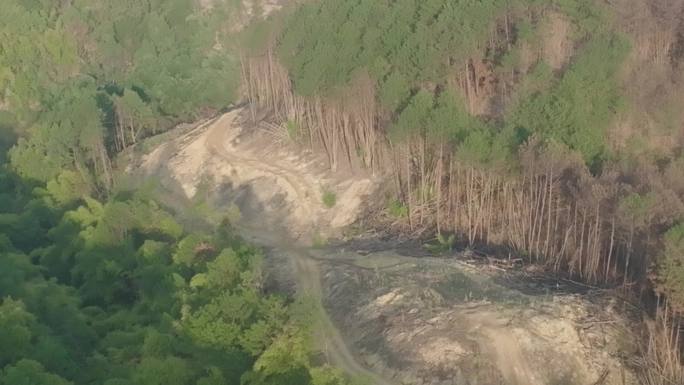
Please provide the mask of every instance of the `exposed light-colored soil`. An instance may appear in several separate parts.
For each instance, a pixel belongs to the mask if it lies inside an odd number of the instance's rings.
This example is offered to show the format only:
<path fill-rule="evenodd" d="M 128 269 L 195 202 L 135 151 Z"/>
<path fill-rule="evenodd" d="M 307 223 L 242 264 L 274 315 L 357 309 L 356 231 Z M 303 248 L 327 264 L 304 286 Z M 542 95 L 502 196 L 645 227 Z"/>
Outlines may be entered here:
<path fill-rule="evenodd" d="M 445 384 L 580 385 L 599 383 L 606 385 L 638 384 L 637 380 L 621 360 L 633 350 L 628 320 L 619 314 L 613 301 L 596 293 L 591 294 L 595 301 L 587 301 L 580 295 L 559 292 L 545 291 L 540 287 L 532 289 L 530 294 L 503 284 L 504 273 L 444 259 L 405 256 L 395 250 L 359 255 L 352 252 L 339 253 L 336 258 L 348 261 L 364 261 L 360 264 L 330 265 L 324 275 L 327 303 L 333 317 L 359 349 L 361 359 L 376 371 L 394 379 L 399 384 Z M 385 267 L 370 269 L 366 267 L 377 257 Z M 388 266 L 387 259 L 393 257 L 396 263 Z"/>
<path fill-rule="evenodd" d="M 245 235 L 268 250 L 272 277 L 282 287 L 293 281 L 299 293 L 313 300 L 318 324 L 316 340 L 328 361 L 355 376 L 366 378 L 377 385 L 468 385 L 590 385 L 607 373 L 603 385 L 636 384 L 618 357 L 624 353 L 625 320 L 617 314 L 572 295 L 529 295 L 497 283 L 497 278 L 451 259 L 419 258 L 408 252 L 380 244 L 378 252 L 354 252 L 355 245 L 326 246 L 325 238 L 341 235 L 342 229 L 364 214 L 364 201 L 375 200 L 378 182 L 368 175 L 332 174 L 323 159 L 288 142 L 286 136 L 275 142 L 273 134 L 247 123 L 244 111 L 238 109 L 186 131 L 147 154 L 130 171 L 144 176 L 146 180 L 158 182 L 169 195 L 175 194 L 188 205 L 202 207 L 201 214 L 214 221 L 227 214 L 243 231 Z M 333 192 L 338 199 L 330 209 L 322 202 L 323 191 Z"/>
<path fill-rule="evenodd" d="M 269 137 L 256 134 L 252 131 L 245 130 L 240 110 L 236 110 L 201 125 L 196 129 L 173 142 L 161 146 L 143 158 L 142 169 L 149 175 L 159 175 L 161 170 L 170 177 L 165 182 L 179 186 L 187 198 L 193 199 L 206 181 L 226 193 L 223 198 L 235 198 L 237 204 L 244 213 L 243 218 L 250 227 L 275 228 L 286 233 L 290 238 L 310 243 L 317 239 L 339 234 L 340 229 L 354 222 L 361 212 L 363 202 L 375 189 L 377 181 L 368 176 L 359 175 L 341 179 L 330 172 L 325 161 L 305 150 L 297 150 L 273 143 Z M 334 207 L 327 207 L 323 202 L 323 194 L 327 190 L 335 195 L 336 201 Z M 234 192 L 248 190 L 246 197 Z"/>

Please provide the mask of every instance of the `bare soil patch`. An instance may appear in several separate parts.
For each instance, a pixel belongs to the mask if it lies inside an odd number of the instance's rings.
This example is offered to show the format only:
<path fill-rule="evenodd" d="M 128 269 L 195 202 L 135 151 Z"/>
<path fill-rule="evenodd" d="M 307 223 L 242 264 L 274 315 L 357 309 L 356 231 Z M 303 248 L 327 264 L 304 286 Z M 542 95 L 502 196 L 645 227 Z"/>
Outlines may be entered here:
<path fill-rule="evenodd" d="M 389 250 L 359 255 L 352 252 L 339 253 L 335 258 L 360 263 L 329 263 L 324 271 L 324 283 L 326 304 L 333 318 L 354 344 L 363 362 L 387 378 L 393 378 L 400 384 L 494 384 L 533 385 L 638 384 L 634 374 L 625 366 L 623 359 L 633 353 L 630 324 L 610 295 L 594 293 L 590 302 L 584 295 L 545 290 L 541 287 L 520 290 L 504 285 L 504 272 L 489 271 L 451 259 L 406 257 L 395 251 Z"/>

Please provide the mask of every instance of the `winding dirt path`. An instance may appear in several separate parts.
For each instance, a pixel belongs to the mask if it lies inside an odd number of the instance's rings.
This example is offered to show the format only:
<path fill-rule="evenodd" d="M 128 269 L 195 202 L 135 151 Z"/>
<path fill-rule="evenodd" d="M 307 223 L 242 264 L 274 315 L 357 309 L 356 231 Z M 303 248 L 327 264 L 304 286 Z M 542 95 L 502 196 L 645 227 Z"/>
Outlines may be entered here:
<path fill-rule="evenodd" d="M 396 385 L 370 370 L 357 361 L 338 329 L 333 324 L 323 305 L 321 277 L 317 258 L 309 248 L 298 245 L 298 240 L 288 239 L 288 236 L 269 229 L 261 229 L 249 228 L 245 235 L 256 243 L 266 246 L 286 255 L 293 264 L 299 293 L 314 302 L 316 315 L 320 330 L 316 331 L 319 346 L 327 356 L 330 363 L 353 376 L 370 380 L 375 385 Z M 240 132 L 234 126 L 235 120 L 239 118 L 237 113 L 229 113 L 199 129 L 206 129 L 204 144 L 208 151 L 235 167 L 244 168 L 251 168 L 260 173 L 273 176 L 296 200 L 297 217 L 310 219 L 309 228 L 314 228 L 317 223 L 317 214 L 324 209 L 322 203 L 311 189 L 318 183 L 311 178 L 287 169 L 266 159 L 247 157 L 234 150 L 231 144 Z M 300 229 L 300 234 L 306 233 L 306 229 Z"/>

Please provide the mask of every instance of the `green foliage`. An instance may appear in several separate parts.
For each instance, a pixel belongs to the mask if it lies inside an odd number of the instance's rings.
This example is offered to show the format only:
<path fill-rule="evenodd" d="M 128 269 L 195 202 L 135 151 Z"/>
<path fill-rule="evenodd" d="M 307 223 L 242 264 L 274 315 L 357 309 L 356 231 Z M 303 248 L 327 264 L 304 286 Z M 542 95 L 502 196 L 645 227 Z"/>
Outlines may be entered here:
<path fill-rule="evenodd" d="M 288 120 L 286 123 L 286 128 L 288 135 L 288 136 L 291 140 L 296 141 L 299 137 L 301 135 L 300 128 L 297 122 L 293 120 Z"/>
<path fill-rule="evenodd" d="M 245 50 L 248 54 L 255 55 L 263 54 L 266 50 L 273 37 L 277 24 L 273 23 L 273 20 L 256 20 L 246 27 L 244 32 L 239 36 L 241 49 Z"/>
<path fill-rule="evenodd" d="M 331 191 L 327 190 L 324 190 L 322 194 L 322 201 L 324 205 L 328 208 L 331 208 L 335 206 L 337 202 L 337 198 L 335 193 Z"/>
<path fill-rule="evenodd" d="M 465 104 L 457 94 L 450 92 L 444 92 L 436 96 L 422 90 L 410 98 L 407 106 L 399 114 L 389 133 L 391 141 L 407 141 L 413 138 L 422 138 L 435 145 L 439 144 L 442 149 L 456 147 L 458 157 L 467 164 L 478 165 L 501 166 L 509 163 L 515 143 L 510 129 L 499 131 L 494 127 L 471 115 L 463 108 Z"/>
<path fill-rule="evenodd" d="M 57 375 L 45 371 L 45 368 L 38 362 L 26 359 L 22 359 L 15 364 L 6 366 L 0 378 L 0 384 L 5 385 L 72 385 L 73 383 L 64 379 Z"/>
<path fill-rule="evenodd" d="M 406 107 L 397 118 L 397 122 L 392 128 L 390 135 L 391 139 L 397 141 L 405 140 L 425 132 L 426 127 L 430 122 L 430 117 L 433 105 L 433 97 L 429 92 L 421 90 L 411 98 Z"/>
<path fill-rule="evenodd" d="M 295 333 L 296 334 L 285 333 L 277 338 L 255 363 L 253 373 L 244 379 L 244 384 L 263 385 L 286 385 L 311 384 L 311 375 L 308 369 L 309 363 L 309 359 L 306 354 L 306 342 L 302 335 Z"/>
<path fill-rule="evenodd" d="M 35 327 L 35 319 L 33 315 L 27 312 L 23 303 L 9 298 L 5 298 L 0 305 L 0 345 L 5 347 L 0 353 L 0 366 L 12 362 L 25 355 L 30 348 L 32 335 L 32 328 Z"/>
<path fill-rule="evenodd" d="M 327 94 L 339 87 L 349 83 L 359 71 L 366 70 L 380 83 L 380 95 L 384 105 L 393 111 L 407 100 L 410 90 L 421 82 L 441 80 L 448 68 L 445 64 L 448 57 L 457 66 L 465 61 L 488 38 L 489 28 L 496 18 L 511 2 L 503 0 L 489 0 L 474 2 L 465 0 L 451 1 L 446 7 L 441 0 L 418 1 L 414 0 L 402 0 L 394 2 L 325 0 L 320 2 L 306 3 L 297 9 L 286 23 L 285 30 L 280 40 L 279 54 L 289 69 L 297 89 L 302 95 Z"/>
<path fill-rule="evenodd" d="M 198 259 L 198 252 L 201 244 L 208 242 L 210 238 L 206 236 L 195 233 L 192 233 L 183 238 L 177 245 L 173 258 L 174 263 L 191 267 L 200 262 Z"/>
<path fill-rule="evenodd" d="M 377 99 L 381 114 L 388 117 L 388 135 L 393 142 L 414 142 L 423 138 L 430 143 L 447 143 L 456 148 L 460 158 L 470 164 L 508 168 L 517 149 L 531 135 L 565 144 L 582 155 L 587 164 L 596 170 L 610 157 L 606 143 L 606 131 L 622 104 L 617 74 L 630 46 L 623 37 L 611 31 L 609 15 L 603 7 L 590 0 L 555 0 L 547 2 L 532 0 L 441 1 L 402 0 L 393 2 L 324 0 L 300 5 L 286 20 L 278 41 L 278 55 L 289 71 L 297 92 L 304 96 L 335 96 L 342 87 L 352 84 L 363 74 L 369 74 L 373 83 L 377 85 Z M 462 73 L 467 62 L 477 63 L 482 57 L 500 77 L 499 81 L 509 84 L 508 78 L 515 77 L 517 83 L 511 95 L 505 116 L 498 120 L 485 121 L 469 114 L 464 98 L 453 84 L 453 74 Z M 521 64 L 523 52 L 538 44 L 542 37 L 538 32 L 540 20 L 530 17 L 519 17 L 519 13 L 544 13 L 549 9 L 561 14 L 572 24 L 571 39 L 577 43 L 579 50 L 568 68 L 556 73 L 541 60 L 528 69 Z M 487 46 L 491 28 L 504 12 L 512 19 L 513 33 L 505 48 Z"/>
<path fill-rule="evenodd" d="M 456 238 L 455 234 L 451 234 L 447 236 L 440 233 L 436 235 L 434 242 L 424 245 L 431 252 L 437 254 L 448 252 L 451 252 L 456 242 Z"/>
<path fill-rule="evenodd" d="M 327 366 L 319 368 L 313 368 L 310 370 L 311 378 L 311 385 L 339 385 L 346 384 L 348 380 L 344 376 L 342 372 L 338 369 L 332 367 Z"/>
<path fill-rule="evenodd" d="M 126 88 L 121 96 L 115 95 L 112 97 L 114 105 L 121 117 L 129 121 L 129 124 L 143 129 L 144 130 L 153 130 L 157 124 L 155 114 L 152 109 L 140 96 L 136 91 Z"/>
<path fill-rule="evenodd" d="M 73 1 L 65 8 L 54 2 L 6 0 L 0 18 L 0 104 L 10 117 L 0 119 L 0 127 L 9 122 L 23 135 L 11 153 L 12 164 L 22 176 L 44 182 L 57 178 L 58 199 L 70 199 L 68 189 L 77 186 L 77 193 L 107 190 L 111 187 L 109 157 L 120 149 L 115 140 L 129 142 L 158 132 L 176 122 L 194 118 L 200 110 L 218 110 L 233 102 L 237 85 L 237 64 L 230 49 L 217 44 L 217 39 L 227 37 L 220 21 L 229 16 L 229 2 L 216 7 L 216 13 L 202 13 L 194 0 Z M 67 175 L 62 171 L 77 171 Z"/>
<path fill-rule="evenodd" d="M 192 379 L 193 374 L 186 361 L 177 357 L 158 358 L 154 357 L 146 357 L 136 366 L 132 379 L 134 384 L 157 385 L 183 385 L 188 383 Z"/>
<path fill-rule="evenodd" d="M 237 63 L 228 42 L 230 11 L 237 1 L 217 2 L 211 12 L 202 11 L 195 0 L 73 0 L 68 5 L 44 0 L 6 0 L 0 13 L 0 282 L 0 385 L 58 385 L 103 383 L 109 385 L 189 384 L 218 385 L 248 383 L 295 384 L 331 383 L 333 377 L 314 372 L 307 330 L 295 318 L 287 299 L 263 292 L 263 254 L 236 235 L 229 223 L 240 218 L 237 206 L 212 234 L 189 233 L 145 191 L 112 193 L 113 175 L 109 158 L 122 148 L 175 123 L 226 107 L 233 101 L 237 87 Z M 334 383 L 347 384 L 342 377 Z"/>
<path fill-rule="evenodd" d="M 238 63 L 227 44 L 228 3 L 217 4 L 214 12 L 201 12 L 193 0 L 74 0 L 70 2 L 4 0 L 0 20 L 0 161 L 10 160 L 11 168 L 0 168 L 0 346 L 13 348 L 0 351 L 0 385 L 77 384 L 203 384 L 343 385 L 349 382 L 337 371 L 312 365 L 309 333 L 302 321 L 302 309 L 263 291 L 263 254 L 236 236 L 229 223 L 239 218 L 239 209 L 212 234 L 187 233 L 169 212 L 143 193 L 108 194 L 112 184 L 110 157 L 122 146 L 206 111 L 222 109 L 235 99 Z M 603 14 L 588 0 L 553 0 L 553 5 L 576 23 L 582 50 L 560 77 L 541 62 L 522 80 L 518 99 L 502 121 L 485 121 L 468 113 L 464 97 L 445 80 L 481 52 L 498 17 L 511 7 L 537 5 L 537 0 L 400 0 L 389 2 L 371 0 L 303 2 L 290 16 L 278 41 L 278 51 L 300 95 L 326 96 L 366 74 L 377 87 L 377 96 L 393 142 L 420 140 L 421 144 L 455 149 L 457 158 L 472 165 L 503 165 L 526 137 L 533 135 L 564 144 L 583 155 L 588 164 L 598 164 L 608 156 L 603 134 L 621 103 L 616 74 L 629 48 L 623 39 L 602 29 Z M 684 304 L 683 267 L 684 227 L 678 225 L 668 232 L 659 273 L 665 293 Z M 647 222 L 649 197 L 633 196 L 620 207 L 638 223 Z M 257 23 L 247 35 L 251 49 L 260 50 L 254 42 L 273 39 L 274 31 L 267 23 Z M 502 71 L 513 71 L 522 59 L 516 48 L 497 56 Z M 452 250 L 456 237 L 439 235 L 432 247 L 437 251 Z M 536 39 L 535 25 L 521 23 L 517 30 L 520 41 Z M 389 214 L 405 218 L 409 209 L 398 201 L 389 203 Z M 332 191 L 322 191 L 322 204 L 332 208 L 338 199 Z M 286 127 L 290 137 L 300 136 L 299 127 L 290 121 Z M 14 131 L 21 136 L 6 158 L 4 150 L 14 142 Z M 322 246 L 327 242 L 317 234 L 313 245 Z"/>
<path fill-rule="evenodd" d="M 57 21 L 54 15 L 57 10 L 57 3 L 42 2 L 34 6 L 27 6 L 27 2 L 19 0 L 3 1 L 3 11 L 0 17 L 0 89 L 11 91 L 0 93 L 9 96 L 8 101 L 16 117 L 22 122 L 30 121 L 35 113 L 35 107 L 45 93 L 49 92 L 55 83 L 67 81 L 80 70 L 76 42 L 68 36 L 65 26 Z"/>
<path fill-rule="evenodd" d="M 607 28 L 607 17 L 605 9 L 591 0 L 553 0 L 550 2 L 571 19 L 576 26 L 580 35 L 586 35 L 599 33 Z"/>
<path fill-rule="evenodd" d="M 44 97 L 50 105 L 50 110 L 41 115 L 41 119 L 29 128 L 29 137 L 20 139 L 10 153 L 10 158 L 18 173 L 24 177 L 45 182 L 57 176 L 62 170 L 74 167 L 86 167 L 86 158 L 94 156 L 102 142 L 102 137 L 104 129 L 101 122 L 102 118 L 94 97 L 96 92 L 95 85 L 89 81 L 66 85 L 58 92 Z"/>
<path fill-rule="evenodd" d="M 85 196 L 74 199 L 59 186 L 34 189 L 33 195 L 12 173 L 1 173 L 0 177 L 12 182 L 0 184 L 0 195 L 12 194 L 14 204 L 0 208 L 0 292 L 5 296 L 0 302 L 0 346 L 12 348 L 0 350 L 0 385 L 58 385 L 104 383 L 109 385 L 162 384 L 190 385 L 261 384 L 348 384 L 347 379 L 328 370 L 317 370 L 311 361 L 312 353 L 305 319 L 310 316 L 283 298 L 263 292 L 263 254 L 233 234 L 229 223 L 222 223 L 213 234 L 187 234 L 174 218 L 144 193 L 122 193 L 104 202 Z M 33 225 L 33 240 L 24 239 L 24 222 Z"/>
<path fill-rule="evenodd" d="M 684 305 L 684 224 L 681 223 L 668 230 L 663 239 L 664 249 L 659 261 L 658 276 L 662 291 L 667 294 L 674 306 L 680 307 Z"/>
<path fill-rule="evenodd" d="M 517 24 L 516 29 L 517 34 L 518 38 L 521 42 L 531 43 L 535 37 L 535 26 L 531 22 L 527 21 L 522 21 Z"/>
<path fill-rule="evenodd" d="M 394 199 L 389 201 L 387 208 L 388 211 L 391 216 L 399 219 L 408 217 L 408 207 L 403 203 L 396 199 Z"/>
<path fill-rule="evenodd" d="M 58 205 L 66 205 L 78 200 L 83 197 L 88 195 L 90 186 L 86 184 L 78 173 L 68 170 L 64 170 L 55 178 L 49 181 L 46 186 L 46 189 L 48 193 L 55 201 Z"/>
<path fill-rule="evenodd" d="M 608 156 L 606 145 L 606 130 L 622 104 L 622 100 L 617 80 L 615 75 L 630 48 L 622 37 L 610 35 L 604 35 L 593 39 L 588 43 L 555 86 L 547 92 L 538 93 L 518 107 L 512 114 L 509 124 L 516 130 L 534 134 L 566 144 L 570 148 L 581 153 L 587 163 L 595 166 Z"/>

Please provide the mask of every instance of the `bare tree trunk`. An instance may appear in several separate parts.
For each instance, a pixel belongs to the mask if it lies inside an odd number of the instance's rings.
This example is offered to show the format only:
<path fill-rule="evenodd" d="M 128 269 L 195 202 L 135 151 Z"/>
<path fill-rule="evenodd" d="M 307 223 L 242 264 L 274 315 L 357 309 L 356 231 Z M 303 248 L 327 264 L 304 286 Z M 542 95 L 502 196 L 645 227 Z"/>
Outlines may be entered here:
<path fill-rule="evenodd" d="M 113 183 L 113 179 L 111 167 L 111 162 L 104 146 L 101 142 L 98 145 L 98 153 L 102 163 L 103 174 L 105 182 L 105 186 L 107 190 L 111 189 Z"/>
<path fill-rule="evenodd" d="M 410 141 L 407 141 L 406 148 L 406 163 L 407 197 L 407 204 L 408 220 L 410 229 L 413 230 L 412 211 L 413 208 L 412 203 L 412 185 L 411 180 L 412 176 L 411 171 L 411 158 Z"/>
<path fill-rule="evenodd" d="M 605 280 L 608 281 L 609 275 L 610 277 L 609 271 L 611 264 L 611 260 L 613 252 L 615 235 L 615 218 L 614 215 L 611 221 L 611 232 L 610 241 L 607 260 L 606 264 L 605 275 Z"/>
<path fill-rule="evenodd" d="M 468 196 L 466 197 L 468 208 L 468 237 L 470 245 L 474 244 L 473 217 L 474 213 L 473 212 L 474 176 L 474 172 L 472 167 L 468 167 L 468 186 L 466 194 Z"/>
<path fill-rule="evenodd" d="M 547 257 L 550 257 L 551 232 L 553 201 L 553 169 L 551 166 L 547 175 L 548 191 L 548 197 L 547 220 L 547 224 L 546 235 L 544 245 L 544 253 Z"/>
<path fill-rule="evenodd" d="M 586 225 L 586 212 L 583 208 L 582 213 L 582 223 L 580 229 L 581 233 L 580 234 L 580 245 L 578 251 L 578 264 L 579 262 L 578 271 L 579 271 L 581 276 L 583 276 L 583 265 L 582 261 L 584 249 L 584 243 L 585 239 L 584 236 Z"/>
<path fill-rule="evenodd" d="M 448 204 L 447 223 L 450 223 L 453 218 L 454 214 L 453 207 L 454 209 L 454 202 L 453 191 L 454 180 L 453 161 L 453 156 L 449 156 L 449 172 L 448 170 L 449 181 L 447 198 Z M 453 230 L 456 232 L 456 229 Z"/>
<path fill-rule="evenodd" d="M 633 244 L 633 243 L 635 228 L 634 224 L 631 224 L 629 237 L 626 254 L 625 268 L 623 282 L 623 287 L 626 287 L 629 275 L 629 271 L 630 261 Z"/>
<path fill-rule="evenodd" d="M 425 152 L 426 140 L 424 135 L 421 135 L 420 144 L 421 163 L 420 167 L 421 179 L 420 194 L 419 192 L 420 200 L 420 223 L 422 226 L 424 219 L 424 211 L 426 204 L 426 194 L 427 190 L 425 172 L 426 174 L 425 165 Z"/>
<path fill-rule="evenodd" d="M 441 212 L 440 208 L 442 203 L 442 183 L 443 155 L 444 151 L 443 146 L 443 142 L 440 142 L 439 158 L 438 162 L 437 171 L 438 169 L 437 176 L 437 196 L 436 213 L 436 217 L 437 233 L 441 235 Z"/>

